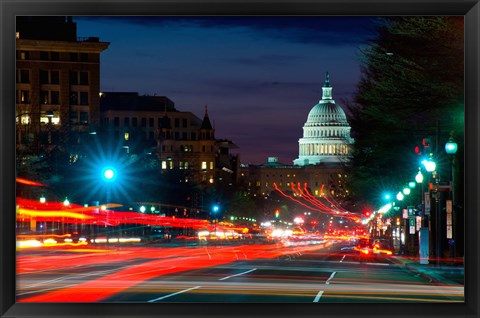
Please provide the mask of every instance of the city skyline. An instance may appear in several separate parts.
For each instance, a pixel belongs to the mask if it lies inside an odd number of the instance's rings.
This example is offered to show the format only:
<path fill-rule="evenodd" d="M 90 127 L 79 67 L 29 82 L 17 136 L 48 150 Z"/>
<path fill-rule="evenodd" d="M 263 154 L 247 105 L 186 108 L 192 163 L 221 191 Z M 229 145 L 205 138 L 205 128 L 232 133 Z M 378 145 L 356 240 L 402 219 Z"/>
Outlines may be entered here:
<path fill-rule="evenodd" d="M 141 95 L 156 95 L 169 97 L 180 111 L 190 111 L 202 118 L 207 104 L 210 118 L 216 130 L 216 138 L 232 140 L 239 148 L 232 151 L 239 154 L 242 163 L 260 164 L 266 162 L 269 156 L 278 157 L 280 162 L 290 165 L 298 155 L 298 140 L 303 136 L 302 128 L 312 107 L 320 100 L 326 72 L 330 73 L 334 101 L 345 109 L 344 102 L 352 100 L 360 74 L 358 51 L 372 37 L 374 21 L 369 17 L 217 17 L 74 17 L 79 37 L 98 36 L 102 42 L 110 42 L 110 47 L 101 55 L 100 89 L 104 92 L 137 92 Z"/>

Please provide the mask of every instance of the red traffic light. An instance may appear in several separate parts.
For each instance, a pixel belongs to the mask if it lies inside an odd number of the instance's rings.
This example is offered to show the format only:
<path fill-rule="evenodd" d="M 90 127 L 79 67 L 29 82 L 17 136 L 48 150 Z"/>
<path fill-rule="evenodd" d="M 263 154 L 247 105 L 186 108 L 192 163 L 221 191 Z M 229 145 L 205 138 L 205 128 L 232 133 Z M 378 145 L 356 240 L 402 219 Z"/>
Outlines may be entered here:
<path fill-rule="evenodd" d="M 430 147 L 431 143 L 431 142 L 430 138 L 423 138 L 422 140 L 422 144 L 424 148 L 426 148 Z"/>
<path fill-rule="evenodd" d="M 415 146 L 414 150 L 417 155 L 421 155 L 421 150 L 419 146 Z"/>

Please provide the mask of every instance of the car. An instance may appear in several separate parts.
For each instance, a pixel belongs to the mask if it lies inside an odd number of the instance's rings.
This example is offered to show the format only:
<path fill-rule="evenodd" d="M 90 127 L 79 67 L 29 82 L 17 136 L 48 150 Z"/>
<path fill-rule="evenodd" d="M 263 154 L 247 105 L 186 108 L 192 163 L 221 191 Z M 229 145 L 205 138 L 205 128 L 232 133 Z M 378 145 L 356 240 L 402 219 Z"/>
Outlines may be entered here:
<path fill-rule="evenodd" d="M 356 243 L 354 250 L 356 253 L 357 258 L 358 257 L 359 261 L 367 261 L 372 260 L 375 256 L 373 253 L 373 240 L 366 238 L 360 238 Z"/>
<path fill-rule="evenodd" d="M 393 250 L 391 245 L 390 240 L 384 239 L 375 239 L 373 242 L 372 248 L 372 252 L 374 256 L 381 257 L 388 257 L 392 255 L 393 255 Z"/>

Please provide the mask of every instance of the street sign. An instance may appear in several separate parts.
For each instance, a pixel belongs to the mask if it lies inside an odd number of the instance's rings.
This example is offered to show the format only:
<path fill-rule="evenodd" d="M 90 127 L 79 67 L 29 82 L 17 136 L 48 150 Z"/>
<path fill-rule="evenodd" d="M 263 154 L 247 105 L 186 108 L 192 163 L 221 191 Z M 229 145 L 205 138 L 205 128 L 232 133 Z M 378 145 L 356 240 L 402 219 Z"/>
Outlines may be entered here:
<path fill-rule="evenodd" d="M 453 226 L 452 217 L 452 200 L 446 200 L 446 226 L 447 230 L 446 235 L 447 235 L 447 239 L 451 239 L 453 238 L 452 231 Z"/>
<path fill-rule="evenodd" d="M 411 217 L 415 215 L 414 206 L 407 206 L 408 214 L 409 217 Z"/>
<path fill-rule="evenodd" d="M 452 239 L 453 237 L 453 230 L 452 226 L 447 225 L 447 239 Z"/>
<path fill-rule="evenodd" d="M 422 216 L 421 218 L 421 216 L 417 216 L 416 219 L 416 230 L 419 231 L 421 227 Z"/>
<path fill-rule="evenodd" d="M 415 217 L 409 217 L 409 234 L 415 234 L 416 232 L 416 222 Z"/>

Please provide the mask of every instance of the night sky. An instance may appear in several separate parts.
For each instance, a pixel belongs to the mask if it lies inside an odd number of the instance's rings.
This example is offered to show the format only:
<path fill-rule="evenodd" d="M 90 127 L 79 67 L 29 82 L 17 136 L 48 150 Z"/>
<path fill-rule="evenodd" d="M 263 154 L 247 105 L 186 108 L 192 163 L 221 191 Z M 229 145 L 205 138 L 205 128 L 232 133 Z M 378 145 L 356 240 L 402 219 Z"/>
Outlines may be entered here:
<path fill-rule="evenodd" d="M 290 165 L 298 155 L 298 140 L 303 134 L 302 128 L 312 107 L 320 100 L 326 72 L 329 71 L 335 102 L 343 106 L 345 101 L 353 98 L 360 75 L 359 50 L 373 37 L 374 19 L 367 17 L 284 17 L 211 16 L 207 17 L 75 17 L 78 37 L 98 36 L 102 42 L 110 42 L 110 47 L 101 54 L 101 92 L 137 92 L 141 95 L 167 96 L 174 102 L 177 110 L 192 112 L 202 119 L 207 104 L 210 119 L 216 131 L 216 139 L 229 139 L 239 147 L 231 152 L 240 154 L 241 163 L 261 164 L 270 156 L 278 157 L 280 162 Z"/>

